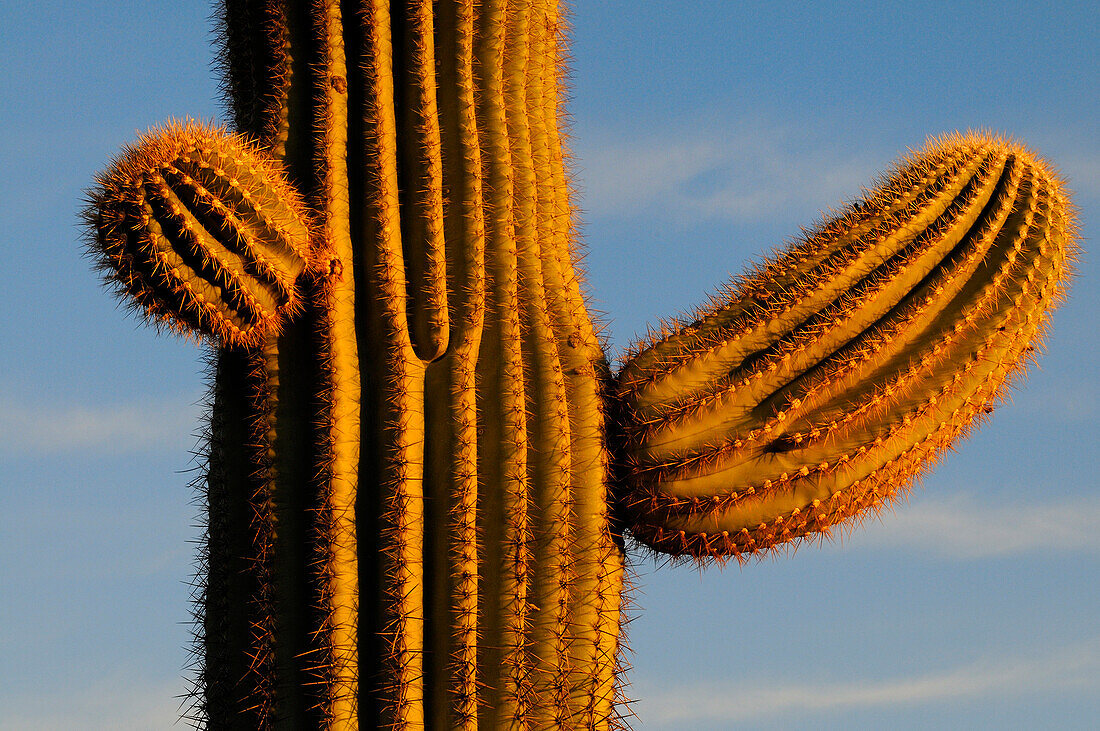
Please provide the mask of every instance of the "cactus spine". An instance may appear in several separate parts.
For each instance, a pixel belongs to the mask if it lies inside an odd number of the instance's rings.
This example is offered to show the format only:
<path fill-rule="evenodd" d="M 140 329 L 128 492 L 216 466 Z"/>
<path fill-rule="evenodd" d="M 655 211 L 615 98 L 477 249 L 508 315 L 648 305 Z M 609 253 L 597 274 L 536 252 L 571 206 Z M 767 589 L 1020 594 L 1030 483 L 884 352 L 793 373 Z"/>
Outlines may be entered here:
<path fill-rule="evenodd" d="M 675 555 L 737 556 L 818 532 L 890 498 L 980 415 L 1032 348 L 1060 291 L 1074 247 L 1066 195 L 1046 166 L 1017 145 L 982 136 L 942 140 L 898 169 L 880 188 L 715 300 L 700 316 L 642 344 L 613 382 L 580 292 L 560 127 L 561 24 L 557 0 L 360 0 L 226 0 L 223 22 L 225 77 L 237 129 L 256 145 L 190 123 L 154 132 L 104 175 L 89 214 L 93 246 L 110 278 L 156 321 L 216 342 L 206 495 L 209 509 L 197 719 L 212 728 L 609 729 L 614 723 L 623 558 L 620 517 L 638 540 Z"/>

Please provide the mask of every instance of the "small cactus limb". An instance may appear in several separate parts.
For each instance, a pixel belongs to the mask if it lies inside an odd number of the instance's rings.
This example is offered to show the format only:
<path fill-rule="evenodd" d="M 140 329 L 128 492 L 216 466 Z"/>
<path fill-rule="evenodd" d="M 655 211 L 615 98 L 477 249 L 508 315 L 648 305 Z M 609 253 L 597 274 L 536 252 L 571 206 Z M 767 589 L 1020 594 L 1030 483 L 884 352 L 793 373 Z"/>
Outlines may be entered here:
<path fill-rule="evenodd" d="M 277 164 L 244 140 L 190 121 L 149 131 L 135 146 L 129 147 L 99 179 L 99 189 L 93 194 L 86 216 L 90 230 L 89 247 L 99 259 L 109 281 L 131 297 L 147 316 L 179 332 L 198 332 L 231 347 L 257 346 L 302 310 L 301 275 L 317 266 L 311 247 L 311 224 L 304 205 L 285 179 Z"/>
<path fill-rule="evenodd" d="M 617 390 L 628 419 L 621 458 L 633 536 L 660 551 L 703 558 L 745 554 L 813 533 L 825 533 L 836 523 L 882 507 L 988 412 L 1040 340 L 1050 311 L 1059 302 L 1076 249 L 1069 207 L 1059 182 L 1042 161 L 1020 146 L 995 137 L 972 135 L 937 141 L 885 181 L 889 196 L 876 192 L 840 217 L 849 227 L 862 227 L 856 213 L 877 216 L 879 201 L 896 199 L 903 181 L 955 194 L 956 199 L 936 206 L 941 212 L 904 232 L 909 241 L 878 260 L 876 266 L 816 310 L 771 332 L 765 346 L 745 357 L 726 356 L 723 375 L 709 381 L 665 375 L 653 350 L 664 348 L 670 372 L 684 373 L 692 367 L 685 354 L 697 344 L 702 359 L 715 358 L 727 345 L 704 331 L 722 317 L 708 312 L 680 333 L 673 333 L 640 354 L 641 366 L 625 366 Z M 928 174 L 943 159 L 960 160 L 969 177 L 962 185 L 929 181 Z M 812 293 L 835 285 L 829 283 L 788 281 L 775 288 Z M 798 267 L 782 257 L 764 269 L 788 273 Z M 812 248 L 812 239 L 789 256 L 796 261 Z M 872 249 L 894 236 L 886 233 L 867 242 Z M 765 281 L 755 291 L 771 298 Z M 821 229 L 836 232 L 837 224 L 828 221 Z"/>
<path fill-rule="evenodd" d="M 149 218 L 150 239 L 163 263 L 188 274 L 186 282 L 203 288 L 204 299 L 215 306 L 219 305 L 224 317 L 232 321 L 237 328 L 247 327 L 248 320 L 277 309 L 280 300 L 295 296 L 293 280 L 302 269 L 301 260 L 292 261 L 284 277 L 276 269 L 275 276 L 263 281 L 256 277 L 258 260 L 246 262 L 244 258 L 224 246 L 206 232 L 195 216 L 190 213 L 163 179 L 152 175 L 143 196 L 143 208 Z"/>

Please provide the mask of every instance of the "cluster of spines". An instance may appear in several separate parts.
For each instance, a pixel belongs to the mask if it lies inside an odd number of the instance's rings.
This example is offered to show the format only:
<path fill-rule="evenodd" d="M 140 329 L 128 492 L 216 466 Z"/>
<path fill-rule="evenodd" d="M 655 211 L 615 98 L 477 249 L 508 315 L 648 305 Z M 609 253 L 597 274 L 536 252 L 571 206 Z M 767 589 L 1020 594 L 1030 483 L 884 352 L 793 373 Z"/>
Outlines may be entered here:
<path fill-rule="evenodd" d="M 257 345 L 303 307 L 299 277 L 316 266 L 310 220 L 299 197 L 286 182 L 279 166 L 242 139 L 189 121 L 149 131 L 139 143 L 127 149 L 100 178 L 87 212 L 90 245 L 107 277 L 135 300 L 148 317 L 178 332 L 202 334 L 233 348 Z"/>
<path fill-rule="evenodd" d="M 634 536 L 663 552 L 700 557 L 740 556 L 809 534 L 826 533 L 838 522 L 881 507 L 923 471 L 1004 393 L 1003 385 L 1036 348 L 1048 313 L 1060 298 L 1074 246 L 1069 207 L 1059 182 L 1043 163 L 1019 146 L 987 135 L 938 140 L 894 173 L 877 192 L 820 228 L 808 240 L 746 280 L 728 301 L 638 350 L 617 383 L 628 423 L 622 453 Z M 838 286 L 837 279 L 857 261 L 874 261 Z"/>

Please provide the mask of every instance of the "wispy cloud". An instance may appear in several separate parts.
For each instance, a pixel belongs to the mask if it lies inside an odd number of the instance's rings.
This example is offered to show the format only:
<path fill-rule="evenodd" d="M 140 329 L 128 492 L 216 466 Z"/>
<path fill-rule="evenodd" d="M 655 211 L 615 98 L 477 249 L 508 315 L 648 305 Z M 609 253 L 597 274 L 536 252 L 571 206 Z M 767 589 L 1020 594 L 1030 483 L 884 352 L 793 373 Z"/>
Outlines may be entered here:
<path fill-rule="evenodd" d="M 618 217 L 655 214 L 673 217 L 706 217 L 753 221 L 787 211 L 804 221 L 807 212 L 831 209 L 860 194 L 862 186 L 871 186 L 899 151 L 859 130 L 845 139 L 825 138 L 812 130 L 761 122 L 735 121 L 721 127 L 711 122 L 674 129 L 648 130 L 631 138 L 628 133 L 593 130 L 576 141 L 579 180 L 583 193 L 582 206 L 589 215 Z M 1068 131 L 1053 135 L 1046 153 L 1058 163 L 1079 203 L 1100 197 L 1100 156 L 1087 139 Z M 925 141 L 916 139 L 907 142 L 917 147 Z"/>
<path fill-rule="evenodd" d="M 1100 389 L 1094 381 L 1081 379 L 1075 380 L 1062 379 L 1057 382 L 1048 382 L 1041 388 L 1025 388 L 1010 396 L 1014 407 L 1020 407 L 1048 419 L 1069 423 L 1077 423 L 1095 418 L 1100 411 Z"/>
<path fill-rule="evenodd" d="M 725 728 L 766 716 L 773 722 L 783 717 L 807 713 L 841 712 L 901 705 L 931 705 L 977 699 L 992 695 L 1082 691 L 1100 693 L 1100 637 L 1044 655 L 986 659 L 964 666 L 907 678 L 857 680 L 843 683 L 810 681 L 777 685 L 739 679 L 728 683 L 709 683 L 686 687 L 669 687 L 667 683 L 634 683 L 645 704 L 637 710 L 644 722 L 679 728 L 694 725 Z"/>
<path fill-rule="evenodd" d="M 1100 523 L 1100 497 L 1082 497 L 1050 502 L 1040 502 L 999 505 L 982 502 L 970 495 L 956 495 L 936 500 L 924 500 L 903 506 L 894 513 L 886 513 L 881 521 L 873 521 L 851 536 L 850 542 L 865 546 L 915 548 L 942 556 L 963 559 L 977 559 L 1011 555 L 1032 551 L 1100 552 L 1100 533 L 1095 529 Z"/>
<path fill-rule="evenodd" d="M 1093 126 L 1077 127 L 1070 125 L 1059 128 L 1048 129 L 1037 140 L 1039 154 L 1053 162 L 1067 182 L 1070 189 L 1079 205 L 1100 201 L 1100 152 L 1095 145 L 1095 134 Z"/>
<path fill-rule="evenodd" d="M 1075 156 L 1064 163 L 1062 169 L 1068 180 L 1070 189 L 1083 198 L 1087 198 L 1094 201 L 1100 199 L 1100 153 L 1089 151 Z"/>
<path fill-rule="evenodd" d="M 198 394 L 187 398 L 176 398 L 128 404 L 81 405 L 65 406 L 37 404 L 0 397 L 0 451 L 14 453 L 56 454 L 93 448 L 106 449 L 113 453 L 123 453 L 160 446 L 175 446 L 180 444 L 181 435 L 191 435 L 199 422 Z"/>
<path fill-rule="evenodd" d="M 836 143 L 826 144 L 808 135 L 787 130 L 732 126 L 724 131 L 677 130 L 630 141 L 609 138 L 587 143 L 578 149 L 584 209 L 591 215 L 624 216 L 656 211 L 672 216 L 730 218 L 751 222 L 790 208 L 802 218 L 807 210 L 820 210 L 856 196 L 884 161 Z"/>
<path fill-rule="evenodd" d="M 140 675 L 116 672 L 90 681 L 86 687 L 62 689 L 55 693 L 20 694 L 16 697 L 6 697 L 0 693 L 0 705 L 5 709 L 0 716 L 0 731 L 55 731 L 59 729 L 79 729 L 83 731 L 103 731 L 123 729 L 158 729 L 187 728 L 187 724 L 180 720 L 180 699 L 185 683 L 183 679 L 159 682 L 143 680 Z"/>

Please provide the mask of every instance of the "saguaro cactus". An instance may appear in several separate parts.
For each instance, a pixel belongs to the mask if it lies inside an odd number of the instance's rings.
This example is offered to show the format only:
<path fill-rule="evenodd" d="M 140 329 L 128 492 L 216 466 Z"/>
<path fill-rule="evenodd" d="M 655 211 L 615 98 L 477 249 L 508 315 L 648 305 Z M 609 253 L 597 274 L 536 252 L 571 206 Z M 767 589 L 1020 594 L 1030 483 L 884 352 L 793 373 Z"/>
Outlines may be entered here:
<path fill-rule="evenodd" d="M 613 379 L 585 307 L 575 266 L 569 187 L 560 134 L 562 30 L 557 0 L 417 1 L 226 0 L 223 21 L 225 77 L 237 135 L 187 122 L 153 130 L 104 173 L 88 210 L 92 245 L 111 281 L 155 322 L 211 340 L 214 377 L 206 490 L 209 511 L 200 633 L 205 647 L 197 692 L 198 720 L 212 728 L 605 729 L 614 724 L 624 529 L 655 549 L 703 558 L 741 555 L 819 531 L 890 498 L 980 415 L 1031 350 L 1062 287 L 1073 246 L 1066 195 L 1045 165 L 1019 146 L 991 136 L 946 137 L 900 165 L 878 189 L 713 301 L 709 309 L 642 344 Z"/>

